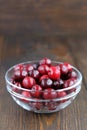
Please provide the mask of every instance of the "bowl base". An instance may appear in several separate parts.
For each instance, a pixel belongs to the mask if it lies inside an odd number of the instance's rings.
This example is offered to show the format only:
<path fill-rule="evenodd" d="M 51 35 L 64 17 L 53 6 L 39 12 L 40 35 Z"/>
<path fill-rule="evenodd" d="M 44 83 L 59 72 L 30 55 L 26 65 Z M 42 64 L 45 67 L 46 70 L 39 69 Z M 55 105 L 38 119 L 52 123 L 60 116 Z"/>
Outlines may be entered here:
<path fill-rule="evenodd" d="M 42 110 L 39 110 L 30 106 L 28 103 L 24 103 L 21 101 L 20 100 L 20 99 L 15 98 L 17 97 L 12 96 L 13 100 L 20 106 L 24 109 L 28 111 L 31 111 L 37 113 L 51 113 L 59 111 L 63 109 L 69 105 L 70 103 L 71 105 L 72 100 L 74 100 L 76 96 L 73 97 L 69 100 L 63 103 L 61 103 L 58 105 L 57 105 L 55 109 L 51 110 L 50 110 L 46 107 L 40 109 Z"/>

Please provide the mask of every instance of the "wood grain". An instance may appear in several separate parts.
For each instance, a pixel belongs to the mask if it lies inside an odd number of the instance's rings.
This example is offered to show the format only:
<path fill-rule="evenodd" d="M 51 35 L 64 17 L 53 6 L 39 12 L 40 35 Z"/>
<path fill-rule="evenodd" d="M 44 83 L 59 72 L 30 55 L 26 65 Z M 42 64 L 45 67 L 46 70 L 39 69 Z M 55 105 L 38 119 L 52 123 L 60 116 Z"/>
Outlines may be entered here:
<path fill-rule="evenodd" d="M 60 1 L 54 0 L 18 0 L 20 1 L 14 0 L 0 0 L 0 33 L 7 34 L 30 34 L 35 35 L 33 34 L 42 35 L 80 35 L 87 34 L 87 1 L 85 0 L 62 0 Z"/>
<path fill-rule="evenodd" d="M 87 44 L 86 46 L 87 39 L 85 38 L 67 38 L 61 37 L 63 38 L 57 37 L 41 37 L 36 39 L 32 38 L 25 39 L 25 37 L 21 37 L 17 36 L 10 37 L 2 35 L 1 37 L 0 35 L 0 89 L 0 130 L 7 130 L 5 129 L 12 130 L 62 130 L 86 130 L 87 128 L 87 101 L 86 103 L 87 96 L 87 92 L 86 88 L 87 84 L 87 66 L 86 68 L 87 60 L 86 54 L 87 50 Z M 26 111 L 19 107 L 12 99 L 8 93 L 5 87 L 5 83 L 4 76 L 7 69 L 11 66 L 17 63 L 29 60 L 39 59 L 46 56 L 52 59 L 59 60 L 64 60 L 69 62 L 79 68 L 83 74 L 84 78 L 83 80 L 82 89 L 78 96 L 72 104 L 63 110 L 59 112 L 54 113 L 50 114 L 38 114 Z"/>

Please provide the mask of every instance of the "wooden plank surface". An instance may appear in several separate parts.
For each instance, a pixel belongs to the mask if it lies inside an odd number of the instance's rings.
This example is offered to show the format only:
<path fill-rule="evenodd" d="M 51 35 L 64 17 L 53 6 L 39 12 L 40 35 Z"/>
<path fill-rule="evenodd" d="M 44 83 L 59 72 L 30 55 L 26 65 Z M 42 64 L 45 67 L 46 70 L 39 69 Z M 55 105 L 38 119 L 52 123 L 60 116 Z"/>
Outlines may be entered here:
<path fill-rule="evenodd" d="M 85 0 L 60 0 L 62 1 L 54 0 L 31 0 L 7 0 L 0 0 L 0 33 L 9 34 L 14 33 L 12 34 L 17 34 L 21 33 L 25 34 L 26 33 L 30 34 L 47 35 L 55 35 L 53 34 L 62 35 L 74 35 L 78 34 L 80 35 L 87 34 L 87 1 Z"/>
<path fill-rule="evenodd" d="M 87 60 L 87 53 L 86 55 L 87 49 L 87 39 L 85 38 L 67 38 L 61 37 L 63 38 L 53 37 L 42 37 L 38 38 L 28 37 L 30 38 L 26 39 L 23 37 L 14 36 L 12 37 L 6 37 L 3 35 L 1 36 L 0 37 L 0 89 L 0 130 L 51 130 L 87 130 L 87 92 L 86 88 L 87 84 L 87 66 L 86 68 Z M 6 70 L 13 65 L 17 63 L 29 60 L 39 59 L 45 56 L 56 60 L 64 60 L 69 62 L 79 68 L 83 74 L 84 77 L 81 91 L 78 96 L 73 102 L 72 104 L 63 110 L 50 114 L 38 114 L 26 111 L 19 107 L 12 99 L 6 90 L 4 77 Z"/>

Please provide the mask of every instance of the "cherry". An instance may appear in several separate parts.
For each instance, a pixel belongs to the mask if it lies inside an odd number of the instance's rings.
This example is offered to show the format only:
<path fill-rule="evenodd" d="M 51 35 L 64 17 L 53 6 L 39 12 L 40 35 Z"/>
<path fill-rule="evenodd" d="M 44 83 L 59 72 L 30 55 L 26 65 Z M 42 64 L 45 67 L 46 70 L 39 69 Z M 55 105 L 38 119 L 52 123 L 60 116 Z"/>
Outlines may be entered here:
<path fill-rule="evenodd" d="M 48 74 L 48 75 L 52 80 L 56 80 L 60 78 L 60 72 L 61 74 L 60 70 L 61 69 L 55 66 L 53 66 L 51 67 L 50 68 Z"/>
<path fill-rule="evenodd" d="M 21 89 L 20 89 L 22 86 L 20 82 L 14 82 L 13 84 L 17 86 L 17 87 L 12 86 L 14 87 L 12 87 L 12 91 L 19 93 L 21 93 Z M 17 88 L 18 86 L 20 88 Z"/>
<path fill-rule="evenodd" d="M 19 80 L 21 80 L 26 76 L 28 75 L 27 71 L 22 69 L 23 70 L 20 69 L 18 69 L 14 71 L 14 76 L 15 80 L 21 81 Z"/>
<path fill-rule="evenodd" d="M 51 64 L 51 60 L 48 58 L 44 58 L 40 60 L 39 64 L 42 65 L 46 65 L 50 66 Z"/>
<path fill-rule="evenodd" d="M 41 80 L 49 78 L 49 76 L 47 75 L 42 75 L 40 78 L 40 83 L 41 81 Z"/>
<path fill-rule="evenodd" d="M 66 63 L 62 63 L 66 66 L 67 66 L 68 70 L 68 72 L 71 72 L 72 71 L 72 67 L 69 63 L 65 62 Z"/>
<path fill-rule="evenodd" d="M 19 80 L 22 79 L 21 70 L 17 69 L 19 70 L 15 70 L 14 74 L 15 80 Z"/>
<path fill-rule="evenodd" d="M 25 97 L 21 99 L 22 101 L 28 103 L 26 102 L 30 102 L 26 99 L 23 99 L 26 98 L 32 98 L 30 92 L 26 91 L 23 91 L 22 93 L 23 97 Z"/>
<path fill-rule="evenodd" d="M 61 74 L 67 74 L 68 72 L 68 66 L 65 64 L 60 64 L 60 68 Z"/>
<path fill-rule="evenodd" d="M 22 70 L 24 66 L 21 64 L 19 64 L 14 67 L 14 71 L 18 70 Z"/>
<path fill-rule="evenodd" d="M 67 95 L 65 91 L 60 91 L 62 92 L 57 92 L 57 97 L 59 98 L 63 97 Z"/>
<path fill-rule="evenodd" d="M 48 88 L 52 86 L 53 82 L 52 80 L 48 78 L 45 78 L 41 80 L 41 85 L 43 89 L 46 88 Z"/>
<path fill-rule="evenodd" d="M 49 102 L 45 102 L 44 104 L 48 109 L 49 110 L 55 110 L 57 107 L 57 102 L 51 101 Z"/>
<path fill-rule="evenodd" d="M 44 90 L 43 93 L 43 98 L 46 99 L 52 99 L 57 98 L 57 93 L 54 89 L 50 88 L 48 88 Z"/>
<path fill-rule="evenodd" d="M 29 89 L 31 89 L 33 85 L 37 84 L 36 83 L 35 79 L 31 77 L 27 76 L 23 79 L 22 83 L 23 87 Z"/>
<path fill-rule="evenodd" d="M 37 70 L 32 70 L 28 72 L 29 76 L 30 76 L 36 79 L 39 79 L 40 75 L 39 71 Z"/>
<path fill-rule="evenodd" d="M 59 80 L 54 81 L 53 86 L 53 88 L 57 90 L 58 89 L 62 89 L 64 84 L 64 81 L 61 79 L 57 79 Z"/>
<path fill-rule="evenodd" d="M 61 79 L 65 80 L 69 79 L 69 73 L 73 72 L 72 71 L 72 66 L 68 63 L 65 62 L 65 63 L 60 64 L 61 75 Z"/>
<path fill-rule="evenodd" d="M 66 88 L 71 86 L 77 81 L 73 78 L 72 78 L 70 79 L 69 79 L 65 81 L 64 82 L 63 88 Z"/>
<path fill-rule="evenodd" d="M 43 106 L 42 102 L 36 102 L 38 101 L 35 102 L 31 102 L 30 106 L 34 108 L 32 109 L 35 109 L 40 110 Z M 37 99 L 36 98 L 36 100 L 37 100 Z"/>
<path fill-rule="evenodd" d="M 41 75 L 44 75 L 48 73 L 49 69 L 50 68 L 46 65 L 41 65 L 38 67 L 38 71 L 39 71 Z"/>
<path fill-rule="evenodd" d="M 64 91 L 60 91 L 62 92 L 57 92 L 57 98 L 60 98 L 66 96 L 68 94 Z M 66 101 L 66 99 L 62 99 L 64 100 L 59 101 L 59 103 L 62 103 Z"/>
<path fill-rule="evenodd" d="M 69 78 L 73 78 L 77 79 L 77 73 L 74 71 L 73 71 L 69 73 L 68 76 Z"/>
<path fill-rule="evenodd" d="M 42 89 L 41 86 L 40 86 L 36 84 L 36 85 L 33 86 L 31 90 L 31 95 L 36 98 L 39 98 L 41 96 L 42 92 L 41 93 Z"/>
<path fill-rule="evenodd" d="M 34 70 L 34 69 L 33 65 L 29 64 L 27 65 L 26 65 L 25 69 L 28 71 Z"/>
<path fill-rule="evenodd" d="M 13 83 L 18 87 L 22 87 L 21 83 L 19 82 L 15 82 L 17 83 Z"/>

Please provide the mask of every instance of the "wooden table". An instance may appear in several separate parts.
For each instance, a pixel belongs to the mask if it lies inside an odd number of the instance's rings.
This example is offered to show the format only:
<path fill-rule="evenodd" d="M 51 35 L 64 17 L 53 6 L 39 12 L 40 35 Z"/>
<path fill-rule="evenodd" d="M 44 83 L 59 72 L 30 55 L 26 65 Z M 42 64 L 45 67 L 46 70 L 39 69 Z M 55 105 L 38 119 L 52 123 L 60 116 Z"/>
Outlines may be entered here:
<path fill-rule="evenodd" d="M 0 130 L 87 130 L 87 38 L 71 37 L 42 36 L 38 37 L 22 36 L 13 35 L 9 36 L 4 35 L 0 35 Z M 48 57 L 55 60 L 60 60 L 62 59 L 70 63 L 75 66 L 82 72 L 83 76 L 83 82 L 81 91 L 77 97 L 73 102 L 71 102 L 73 103 L 63 110 L 50 114 L 38 114 L 31 112 L 25 110 L 20 107 L 14 102 L 9 94 L 6 89 L 5 80 L 4 78 L 6 70 L 13 65 L 23 61 L 34 60 L 42 58 L 43 57 Z"/>

